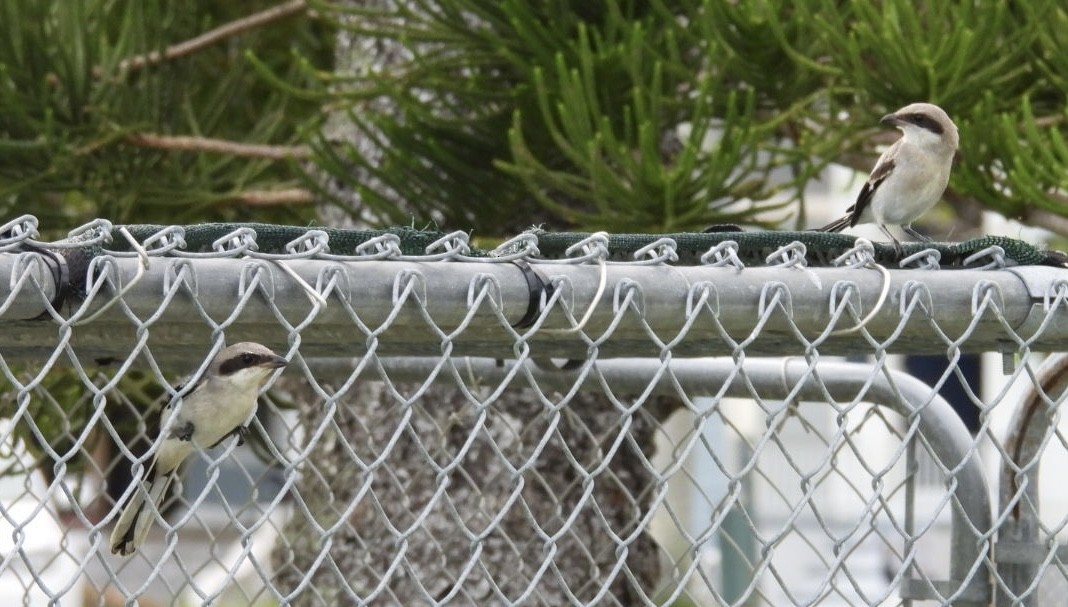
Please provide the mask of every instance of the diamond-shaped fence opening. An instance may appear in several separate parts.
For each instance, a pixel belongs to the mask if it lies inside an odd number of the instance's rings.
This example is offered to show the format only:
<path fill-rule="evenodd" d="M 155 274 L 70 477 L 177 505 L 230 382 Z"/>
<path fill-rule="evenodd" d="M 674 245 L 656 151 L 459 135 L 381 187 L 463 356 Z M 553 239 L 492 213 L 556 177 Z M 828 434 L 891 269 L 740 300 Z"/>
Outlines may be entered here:
<path fill-rule="evenodd" d="M 1059 410 L 1068 386 L 1068 363 L 1061 354 L 1068 335 L 1068 271 L 1053 257 L 1017 241 L 991 238 L 954 245 L 909 245 L 906 254 L 925 263 L 897 268 L 892 248 L 827 234 L 524 235 L 491 252 L 473 248 L 462 234 L 320 230 L 259 225 L 121 226 L 95 221 L 57 242 L 38 242 L 36 220 L 26 215 L 3 227 L 0 248 L 0 596 L 28 605 L 421 605 L 1041 605 L 1068 586 L 1068 493 L 1059 477 L 1068 456 Z M 255 341 L 285 358 L 285 368 L 265 371 L 254 414 L 235 421 L 256 388 L 221 388 L 239 370 L 272 363 L 266 353 L 223 347 Z M 996 368 L 986 365 L 982 385 L 968 371 L 977 352 L 1000 355 Z M 122 511 L 145 500 L 132 533 L 115 533 Z M 185 460 L 164 493 L 162 463 L 180 452 Z"/>

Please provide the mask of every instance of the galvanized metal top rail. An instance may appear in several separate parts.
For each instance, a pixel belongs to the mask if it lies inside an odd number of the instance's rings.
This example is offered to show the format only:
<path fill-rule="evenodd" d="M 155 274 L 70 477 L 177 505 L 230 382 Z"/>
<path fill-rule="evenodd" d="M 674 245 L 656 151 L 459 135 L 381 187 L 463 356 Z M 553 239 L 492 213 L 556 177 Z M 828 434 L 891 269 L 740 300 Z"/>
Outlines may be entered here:
<path fill-rule="evenodd" d="M 558 357 L 664 356 L 699 356 L 733 354 L 846 354 L 879 352 L 938 353 L 993 351 L 1012 353 L 1061 350 L 1068 339 L 1068 268 L 1011 265 L 997 245 L 973 255 L 964 269 L 938 270 L 938 252 L 919 250 L 894 271 L 876 263 L 873 245 L 863 240 L 836 261 L 837 267 L 808 267 L 804 243 L 792 242 L 771 253 L 762 267 L 745 266 L 733 241 L 718 242 L 702 255 L 700 265 L 676 265 L 675 242 L 670 238 L 655 240 L 628 263 L 610 261 L 607 235 L 596 234 L 572 246 L 566 259 L 543 259 L 538 255 L 536 234 L 523 234 L 487 255 L 472 256 L 464 232 L 449 234 L 426 246 L 423 255 L 406 254 L 396 235 L 386 233 L 367 239 L 351 256 L 331 253 L 326 232 L 308 231 L 275 254 L 258 251 L 255 229 L 241 228 L 214 243 L 211 251 L 185 251 L 181 227 L 155 231 L 142 242 L 108 224 L 80 228 L 67 240 L 45 244 L 30 238 L 36 225 L 28 221 L 0 242 L 0 321 L 9 327 L 0 337 L 0 346 L 38 344 L 50 352 L 58 336 L 68 332 L 81 351 L 104 357 L 127 353 L 149 324 L 154 338 L 164 339 L 177 357 L 190 345 L 190 357 L 199 356 L 206 332 L 224 331 L 232 341 L 302 324 L 302 349 L 310 354 L 377 352 L 400 355 L 456 354 L 511 358 L 523 351 Z M 122 251 L 103 248 L 115 231 L 124 237 Z M 338 353 L 338 331 L 348 335 Z M 88 247 L 96 248 L 91 255 L 74 256 Z"/>

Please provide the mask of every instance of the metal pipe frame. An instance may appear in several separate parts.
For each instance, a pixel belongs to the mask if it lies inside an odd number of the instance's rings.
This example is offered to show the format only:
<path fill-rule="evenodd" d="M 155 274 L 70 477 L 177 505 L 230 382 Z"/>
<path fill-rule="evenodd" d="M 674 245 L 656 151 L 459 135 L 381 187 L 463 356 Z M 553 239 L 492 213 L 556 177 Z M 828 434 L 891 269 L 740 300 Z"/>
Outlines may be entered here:
<path fill-rule="evenodd" d="M 690 398 L 724 396 L 752 399 L 754 392 L 769 400 L 826 402 L 828 398 L 849 403 L 858 399 L 890 409 L 906 419 L 919 421 L 916 428 L 943 467 L 954 472 L 950 557 L 950 581 L 904 579 L 900 591 L 903 598 L 919 600 L 947 600 L 951 605 L 968 606 L 989 605 L 993 597 L 990 570 L 994 528 L 991 497 L 976 446 L 966 427 L 949 403 L 933 392 L 931 387 L 901 371 L 885 370 L 874 374 L 871 364 L 818 361 L 811 371 L 806 361 L 747 359 L 740 363 L 727 359 L 707 359 L 671 360 L 667 374 L 661 361 L 634 359 L 597 360 L 594 371 L 546 369 L 528 362 L 515 378 L 530 377 L 539 387 L 569 391 L 578 381 L 588 390 L 600 390 L 602 380 L 617 393 L 642 393 L 677 394 L 681 388 Z M 382 358 L 383 369 L 392 381 L 425 381 L 430 370 L 441 363 L 440 359 Z M 456 368 L 462 376 L 500 382 L 514 371 L 514 363 L 501 365 L 488 359 L 455 359 Z"/>
<path fill-rule="evenodd" d="M 287 335 L 279 319 L 299 325 L 302 349 L 310 355 L 366 352 L 373 338 L 378 354 L 425 356 L 440 353 L 445 339 L 454 354 L 511 358 L 521 340 L 552 355 L 586 359 L 594 342 L 600 356 L 660 356 L 668 342 L 674 356 L 730 355 L 744 346 L 746 355 L 800 355 L 817 348 L 821 354 L 871 354 L 875 342 L 883 351 L 903 353 L 1058 351 L 1068 339 L 1068 307 L 1057 293 L 1068 283 L 1068 270 L 1037 266 L 997 270 L 898 270 L 887 273 L 864 269 L 755 267 L 742 270 L 707 266 L 560 264 L 530 264 L 552 291 L 534 292 L 528 274 L 513 263 L 227 259 L 152 258 L 147 268 L 139 259 L 102 256 L 95 260 L 94 295 L 85 301 L 71 301 L 61 314 L 94 321 L 78 324 L 70 339 L 73 346 L 94 358 L 127 354 L 145 327 L 175 356 L 202 357 L 205 333 L 224 328 L 231 341 L 274 334 Z M 48 296 L 28 287 L 4 293 L 3 279 L 12 276 L 16 255 L 0 253 L 0 300 L 12 304 L 0 322 L 33 318 L 47 310 Z M 52 351 L 57 331 L 54 322 L 27 323 L 0 334 L 0 346 L 19 354 L 28 343 Z M 532 297 L 543 306 L 532 327 L 511 328 L 527 316 Z M 863 331 L 842 332 L 870 314 Z M 885 286 L 889 297 L 873 311 Z M 428 340 L 428 330 L 447 336 Z M 120 292 L 122 301 L 108 305 Z"/>

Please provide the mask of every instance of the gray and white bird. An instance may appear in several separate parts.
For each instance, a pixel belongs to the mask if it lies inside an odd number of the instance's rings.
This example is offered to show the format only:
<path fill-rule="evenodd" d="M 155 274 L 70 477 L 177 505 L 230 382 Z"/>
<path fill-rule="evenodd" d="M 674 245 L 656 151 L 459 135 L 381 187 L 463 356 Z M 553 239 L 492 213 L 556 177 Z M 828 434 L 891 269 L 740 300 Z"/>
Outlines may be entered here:
<path fill-rule="evenodd" d="M 820 231 L 837 232 L 860 223 L 875 223 L 894 243 L 896 249 L 901 250 L 901 244 L 888 229 L 887 225 L 898 225 L 910 236 L 922 241 L 930 240 L 911 228 L 911 223 L 929 211 L 940 199 L 948 183 L 954 156 L 959 144 L 958 128 L 939 106 L 927 103 L 913 103 L 881 118 L 880 123 L 900 129 L 904 135 L 883 152 L 852 206 L 848 208 L 845 216 L 821 228 Z"/>
<path fill-rule="evenodd" d="M 131 554 L 143 543 L 181 463 L 196 450 L 214 447 L 230 436 L 237 436 L 239 444 L 243 443 L 248 423 L 256 411 L 259 391 L 273 371 L 286 365 L 288 361 L 259 343 L 243 342 L 225 348 L 215 357 L 203 375 L 183 398 L 180 407 L 167 406 L 161 416 L 161 429 L 167 429 L 167 436 L 158 442 L 158 448 L 141 484 L 136 481 L 110 538 L 111 552 L 125 556 Z"/>

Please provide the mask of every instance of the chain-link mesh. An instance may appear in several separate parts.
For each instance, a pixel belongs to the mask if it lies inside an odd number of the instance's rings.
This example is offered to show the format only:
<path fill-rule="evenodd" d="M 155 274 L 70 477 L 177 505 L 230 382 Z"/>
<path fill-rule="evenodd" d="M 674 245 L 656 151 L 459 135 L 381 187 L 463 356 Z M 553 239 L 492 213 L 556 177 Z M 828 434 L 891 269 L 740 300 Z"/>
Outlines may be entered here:
<path fill-rule="evenodd" d="M 58 242 L 40 242 L 32 216 L 0 226 L 0 547 L 0 596 L 28 605 L 754 605 L 1046 605 L 1068 587 L 1068 495 L 1058 473 L 1068 454 L 1058 411 L 1068 389 L 1068 363 L 1062 354 L 1068 333 L 1068 273 L 1058 256 L 1004 238 L 941 247 L 910 246 L 899 261 L 884 247 L 835 235 L 522 235 L 489 252 L 469 245 L 465 233 L 353 232 L 267 226 L 115 226 L 97 220 Z M 259 341 L 287 359 L 288 365 L 269 376 L 247 436 L 223 439 L 215 449 L 195 448 L 151 519 L 147 539 L 129 556 L 112 555 L 110 536 L 125 502 L 152 483 L 153 459 L 168 442 L 185 440 L 176 420 L 206 382 L 223 376 L 214 362 L 225 344 Z M 237 401 L 209 401 L 220 420 Z"/>

